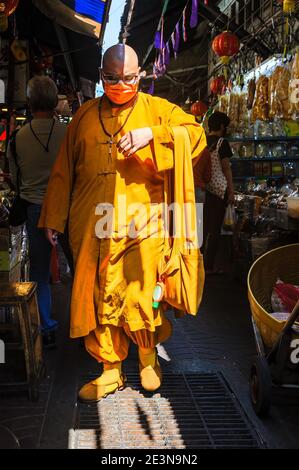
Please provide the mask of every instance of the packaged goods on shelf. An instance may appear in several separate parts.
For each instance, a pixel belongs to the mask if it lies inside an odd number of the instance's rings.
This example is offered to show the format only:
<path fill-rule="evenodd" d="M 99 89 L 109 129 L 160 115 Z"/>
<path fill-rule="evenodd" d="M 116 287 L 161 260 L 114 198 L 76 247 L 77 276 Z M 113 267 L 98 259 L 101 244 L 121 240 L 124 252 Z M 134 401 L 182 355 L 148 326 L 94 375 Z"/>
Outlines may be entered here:
<path fill-rule="evenodd" d="M 292 66 L 291 70 L 289 86 L 289 100 L 290 104 L 289 113 L 290 117 L 295 121 L 299 118 L 299 52 L 296 52 L 294 57 Z"/>
<path fill-rule="evenodd" d="M 24 225 L 19 227 L 9 228 L 0 228 L 0 282 L 16 282 L 21 280 L 21 274 L 27 259 L 27 240 L 26 231 Z"/>
<path fill-rule="evenodd" d="M 240 128 L 244 129 L 249 127 L 249 113 L 247 107 L 247 94 L 243 92 L 244 93 L 240 93 L 239 98 L 239 110 L 238 108 L 239 120 L 238 118 Z"/>
<path fill-rule="evenodd" d="M 269 117 L 274 118 L 289 119 L 289 109 L 290 105 L 289 100 L 289 94 L 290 72 L 286 66 L 278 65 L 272 74 L 269 79 Z"/>
<path fill-rule="evenodd" d="M 254 78 L 252 79 L 250 79 L 248 83 L 247 98 L 247 109 L 250 110 L 251 110 L 254 102 L 256 87 L 256 83 Z"/>
<path fill-rule="evenodd" d="M 226 114 L 228 114 L 229 102 L 229 95 L 227 94 L 223 94 L 225 95 L 220 96 L 219 101 L 219 105 L 218 107 L 220 112 L 222 112 Z"/>
<path fill-rule="evenodd" d="M 228 111 L 228 115 L 230 119 L 230 129 L 233 130 L 237 129 L 239 126 L 239 96 L 237 93 L 233 92 L 229 95 Z"/>
<path fill-rule="evenodd" d="M 269 119 L 269 88 L 268 90 L 269 83 L 269 79 L 266 75 L 261 75 L 257 81 L 255 97 L 252 110 L 252 119 L 254 123 L 257 120 L 265 121 Z"/>
<path fill-rule="evenodd" d="M 299 136 L 299 122 L 298 122 L 294 120 L 288 120 L 284 122 L 284 126 L 285 134 L 289 137 L 295 137 Z M 299 116 L 298 114 L 298 118 L 299 120 Z"/>
<path fill-rule="evenodd" d="M 254 154 L 253 145 L 250 143 L 244 143 L 239 145 L 239 157 L 242 158 L 250 158 L 254 156 Z"/>

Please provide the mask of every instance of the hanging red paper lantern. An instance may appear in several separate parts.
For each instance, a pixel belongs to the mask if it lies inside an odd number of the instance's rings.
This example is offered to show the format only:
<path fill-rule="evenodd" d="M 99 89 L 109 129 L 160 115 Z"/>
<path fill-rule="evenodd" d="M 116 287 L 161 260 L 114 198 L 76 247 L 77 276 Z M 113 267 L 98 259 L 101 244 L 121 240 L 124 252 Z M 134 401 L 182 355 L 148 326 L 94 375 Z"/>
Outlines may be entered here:
<path fill-rule="evenodd" d="M 240 47 L 240 41 L 236 35 L 228 31 L 224 31 L 224 32 L 218 35 L 213 39 L 212 46 L 214 53 L 220 57 L 223 63 L 227 63 L 230 57 L 235 55 L 239 51 Z"/>
<path fill-rule="evenodd" d="M 7 0 L 5 1 L 0 1 L 0 15 L 6 16 L 7 17 L 14 13 L 18 5 L 19 1 L 20 0 Z"/>
<path fill-rule="evenodd" d="M 221 76 L 213 78 L 210 84 L 210 89 L 213 94 L 217 95 L 222 93 L 223 88 L 225 85 L 225 80 L 224 76 Z"/>
<path fill-rule="evenodd" d="M 208 108 L 207 108 L 206 104 L 201 101 L 197 101 L 193 103 L 191 107 L 191 113 L 196 116 L 200 116 L 204 115 L 207 111 Z"/>

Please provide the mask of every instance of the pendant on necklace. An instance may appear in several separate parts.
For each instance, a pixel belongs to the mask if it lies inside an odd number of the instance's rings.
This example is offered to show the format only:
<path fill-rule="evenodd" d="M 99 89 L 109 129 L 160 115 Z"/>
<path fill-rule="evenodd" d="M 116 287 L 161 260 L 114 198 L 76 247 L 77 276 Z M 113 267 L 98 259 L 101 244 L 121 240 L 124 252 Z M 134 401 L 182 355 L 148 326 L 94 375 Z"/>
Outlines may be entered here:
<path fill-rule="evenodd" d="M 112 146 L 115 142 L 113 140 L 112 136 L 111 136 L 108 142 L 109 146 L 108 153 L 109 151 L 109 157 L 111 160 L 112 156 Z"/>
<path fill-rule="evenodd" d="M 101 142 L 100 143 L 100 144 L 108 146 L 108 157 L 111 162 L 112 160 L 112 154 L 113 144 L 117 144 L 116 143 L 113 139 L 113 136 L 110 136 L 108 140 Z"/>

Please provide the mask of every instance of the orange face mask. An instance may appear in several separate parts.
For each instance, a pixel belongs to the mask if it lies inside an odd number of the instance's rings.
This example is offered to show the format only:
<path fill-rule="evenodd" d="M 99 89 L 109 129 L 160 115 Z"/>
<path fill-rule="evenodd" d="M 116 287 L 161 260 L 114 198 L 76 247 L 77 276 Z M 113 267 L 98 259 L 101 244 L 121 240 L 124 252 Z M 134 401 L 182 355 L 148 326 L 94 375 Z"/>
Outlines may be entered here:
<path fill-rule="evenodd" d="M 104 83 L 104 90 L 106 95 L 112 103 L 119 104 L 119 105 L 124 104 L 130 101 L 136 94 L 138 90 L 138 82 L 134 84 L 125 84 L 122 81 L 115 85 Z"/>

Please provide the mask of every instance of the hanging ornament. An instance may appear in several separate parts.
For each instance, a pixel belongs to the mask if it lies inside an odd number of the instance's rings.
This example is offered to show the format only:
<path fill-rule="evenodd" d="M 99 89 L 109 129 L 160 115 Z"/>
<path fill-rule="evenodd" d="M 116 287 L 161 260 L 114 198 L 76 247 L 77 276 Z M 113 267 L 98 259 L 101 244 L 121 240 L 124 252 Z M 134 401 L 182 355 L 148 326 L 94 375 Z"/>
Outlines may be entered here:
<path fill-rule="evenodd" d="M 291 14 L 295 12 L 296 8 L 296 0 L 283 0 L 283 12 L 286 14 Z"/>
<path fill-rule="evenodd" d="M 176 25 L 174 33 L 174 42 L 173 46 L 175 53 L 178 53 L 180 42 L 180 28 L 179 21 Z"/>
<path fill-rule="evenodd" d="M 281 5 L 282 3 L 283 9 L 283 14 L 285 15 L 284 34 L 284 46 L 283 57 L 286 58 L 288 50 L 288 49 L 291 45 L 292 39 L 292 33 L 291 29 L 290 18 L 289 18 L 292 14 L 296 12 L 296 8 L 297 0 L 280 0 Z"/>
<path fill-rule="evenodd" d="M 145 93 L 152 95 L 154 94 L 154 80 L 152 80 L 151 84 L 147 92 Z"/>
<path fill-rule="evenodd" d="M 215 54 L 219 56 L 223 64 L 227 64 L 230 58 L 239 52 L 240 47 L 240 43 L 238 37 L 234 34 L 229 31 L 225 31 L 216 36 L 213 40 L 212 44 L 212 48 Z"/>
<path fill-rule="evenodd" d="M 207 108 L 206 104 L 201 101 L 197 101 L 193 103 L 190 110 L 192 114 L 196 116 L 200 116 L 204 115 L 207 111 L 208 108 Z"/>
<path fill-rule="evenodd" d="M 193 28 L 197 26 L 198 22 L 198 0 L 192 0 L 191 14 L 190 19 L 190 27 Z"/>
<path fill-rule="evenodd" d="M 7 17 L 14 13 L 19 3 L 19 0 L 8 0 L 4 1 L 0 1 L 0 15 L 6 16 Z"/>
<path fill-rule="evenodd" d="M 187 37 L 186 20 L 186 6 L 183 12 L 182 25 L 183 40 L 184 40 L 185 43 L 187 41 Z"/>
<path fill-rule="evenodd" d="M 164 48 L 162 47 L 165 47 L 165 43 L 164 45 L 162 34 L 161 31 L 156 31 L 154 41 L 154 46 L 155 48 L 160 50 Z"/>
<path fill-rule="evenodd" d="M 228 80 L 227 89 L 230 91 L 232 91 L 233 86 L 233 82 L 230 78 L 230 80 Z"/>
<path fill-rule="evenodd" d="M 170 49 L 169 44 L 167 41 L 164 51 L 164 59 L 165 65 L 169 65 L 170 61 Z"/>
<path fill-rule="evenodd" d="M 212 79 L 210 85 L 210 89 L 213 94 L 217 95 L 221 94 L 226 81 L 224 76 L 220 76 Z"/>
<path fill-rule="evenodd" d="M 153 70 L 154 78 L 156 78 L 160 77 L 165 74 L 166 70 L 166 66 L 163 59 L 163 54 L 159 52 L 154 63 Z"/>

